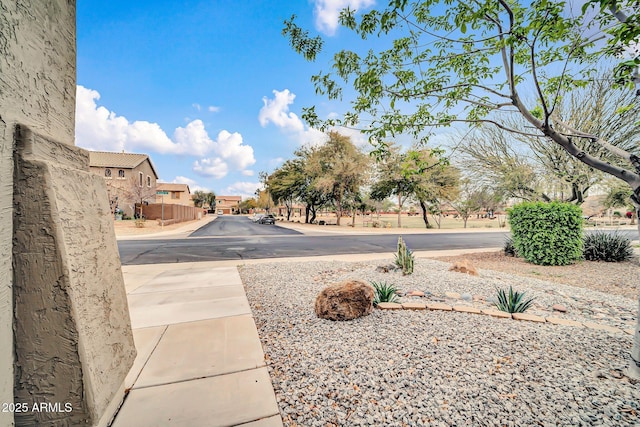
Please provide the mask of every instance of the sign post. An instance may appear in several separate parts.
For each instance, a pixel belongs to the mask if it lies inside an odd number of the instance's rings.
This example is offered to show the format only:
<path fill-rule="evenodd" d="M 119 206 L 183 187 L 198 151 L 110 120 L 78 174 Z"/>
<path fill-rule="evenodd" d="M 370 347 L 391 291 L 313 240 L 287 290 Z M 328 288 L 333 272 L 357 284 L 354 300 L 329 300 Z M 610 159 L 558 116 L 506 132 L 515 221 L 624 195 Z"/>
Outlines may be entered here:
<path fill-rule="evenodd" d="M 161 229 L 165 228 L 164 227 L 164 195 L 168 195 L 168 191 L 157 191 L 156 194 L 161 196 Z"/>

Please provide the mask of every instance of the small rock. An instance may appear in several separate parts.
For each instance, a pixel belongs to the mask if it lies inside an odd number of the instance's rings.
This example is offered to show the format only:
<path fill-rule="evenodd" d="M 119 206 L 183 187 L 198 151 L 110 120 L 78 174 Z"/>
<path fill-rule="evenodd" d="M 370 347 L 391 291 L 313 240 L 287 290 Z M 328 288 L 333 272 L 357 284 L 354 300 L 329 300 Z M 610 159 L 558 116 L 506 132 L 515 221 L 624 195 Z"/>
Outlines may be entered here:
<path fill-rule="evenodd" d="M 425 293 L 421 291 L 413 290 L 410 291 L 406 293 L 407 296 L 424 297 L 425 295 Z"/>
<path fill-rule="evenodd" d="M 449 269 L 449 271 L 453 271 L 476 276 L 478 275 L 477 269 L 471 264 L 471 262 L 465 259 L 465 260 L 455 262 Z"/>
<path fill-rule="evenodd" d="M 555 304 L 552 306 L 552 310 L 555 311 L 563 313 L 565 313 L 567 312 L 567 308 L 563 305 L 559 304 Z"/>
<path fill-rule="evenodd" d="M 460 294 L 455 292 L 445 292 L 445 296 L 448 298 L 455 299 L 460 299 Z"/>
<path fill-rule="evenodd" d="M 471 302 L 473 300 L 473 296 L 471 294 L 467 293 L 462 293 L 461 296 L 462 300 L 469 302 Z"/>

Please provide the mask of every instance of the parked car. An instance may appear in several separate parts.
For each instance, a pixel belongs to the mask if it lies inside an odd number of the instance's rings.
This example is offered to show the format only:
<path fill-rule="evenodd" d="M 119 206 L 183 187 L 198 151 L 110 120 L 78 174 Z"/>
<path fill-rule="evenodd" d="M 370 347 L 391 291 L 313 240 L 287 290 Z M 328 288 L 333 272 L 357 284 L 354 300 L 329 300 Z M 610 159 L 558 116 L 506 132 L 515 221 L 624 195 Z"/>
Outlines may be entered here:
<path fill-rule="evenodd" d="M 269 224 L 274 225 L 275 223 L 275 217 L 272 215 L 266 215 L 259 219 L 258 222 L 260 224 Z"/>

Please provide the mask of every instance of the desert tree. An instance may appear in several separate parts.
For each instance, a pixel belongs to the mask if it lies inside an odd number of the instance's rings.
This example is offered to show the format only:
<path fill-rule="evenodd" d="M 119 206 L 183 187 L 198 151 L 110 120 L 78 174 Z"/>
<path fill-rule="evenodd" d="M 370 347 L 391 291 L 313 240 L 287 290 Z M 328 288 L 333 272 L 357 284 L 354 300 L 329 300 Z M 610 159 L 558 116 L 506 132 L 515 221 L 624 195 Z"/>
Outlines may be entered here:
<path fill-rule="evenodd" d="M 429 150 L 422 148 L 411 148 L 403 152 L 399 146 L 388 143 L 388 151 L 377 161 L 377 176 L 371 187 L 371 197 L 377 200 L 382 200 L 392 196 L 397 196 L 399 209 L 398 216 L 398 227 L 401 227 L 401 212 L 404 204 L 407 200 L 414 199 L 420 204 L 425 227 L 430 228 L 427 204 L 436 204 L 438 200 L 444 197 L 453 198 L 457 187 L 457 172 L 449 164 L 446 158 L 442 157 L 442 150 Z"/>
<path fill-rule="evenodd" d="M 203 208 L 205 204 L 205 192 L 201 190 L 197 190 L 193 192 L 192 199 L 195 207 Z"/>
<path fill-rule="evenodd" d="M 493 126 L 484 125 L 464 137 L 467 141 L 456 146 L 460 154 L 458 162 L 477 179 L 490 180 L 492 184 L 501 188 L 508 196 L 528 200 L 557 200 L 579 204 L 583 202 L 589 189 L 603 180 L 604 173 L 580 161 L 557 144 L 550 144 L 542 138 L 526 135 L 509 133 Z M 640 115 L 640 104 L 634 104 L 635 96 L 629 91 L 616 90 L 610 77 L 611 71 L 602 71 L 583 88 L 576 89 L 566 95 L 557 109 L 558 115 L 573 127 L 580 126 L 583 131 L 600 135 L 614 146 L 630 152 L 637 152 L 640 132 L 640 121 L 633 119 Z M 573 141 L 579 149 L 606 162 L 623 166 L 620 158 L 602 146 L 585 139 L 577 139 Z M 524 123 L 510 123 L 523 118 L 507 118 L 511 128 L 524 127 Z M 550 182 L 555 189 L 561 189 L 553 194 L 548 193 L 551 189 L 543 184 Z"/>
<path fill-rule="evenodd" d="M 471 180 L 467 178 L 461 180 L 460 188 L 457 197 L 446 201 L 456 211 L 463 221 L 463 228 L 467 228 L 468 219 L 474 214 L 478 213 L 483 207 L 483 189 L 472 184 Z"/>
<path fill-rule="evenodd" d="M 285 205 L 287 213 L 287 221 L 289 221 L 294 203 L 300 194 L 301 188 L 305 185 L 304 164 L 298 159 L 294 159 L 286 161 L 268 177 L 267 182 L 268 189 L 274 201 Z"/>
<path fill-rule="evenodd" d="M 312 76 L 317 93 L 341 100 L 344 85 L 349 85 L 354 94 L 350 110 L 341 117 L 321 119 L 313 106 L 304 110 L 303 117 L 311 126 L 321 129 L 338 125 L 359 127 L 376 147 L 375 154 L 386 152 L 386 141 L 401 134 L 408 134 L 415 140 L 426 140 L 433 126 L 448 126 L 458 123 L 473 125 L 487 123 L 515 134 L 532 136 L 550 145 L 556 144 L 569 154 L 590 167 L 617 178 L 630 187 L 635 208 L 640 210 L 640 158 L 637 154 L 612 145 L 605 136 L 584 130 L 581 123 L 572 123 L 562 116 L 560 108 L 562 101 L 572 90 L 585 86 L 595 75 L 595 63 L 614 49 L 623 50 L 638 41 L 638 14 L 624 14 L 626 9 L 635 10 L 636 1 L 599 0 L 600 12 L 594 16 L 574 10 L 564 1 L 538 0 L 527 2 L 500 0 L 476 0 L 469 2 L 391 0 L 380 8 L 358 15 L 353 9 L 345 9 L 340 15 L 341 24 L 361 37 L 365 46 L 335 53 L 331 62 L 332 72 Z M 283 31 L 294 49 L 311 61 L 317 57 L 324 45 L 320 36 L 312 37 L 292 19 L 286 21 Z M 628 375 L 640 380 L 640 315 L 638 319 Z M 582 149 L 579 140 L 603 148 L 620 159 L 625 164 L 611 163 Z M 640 61 L 635 52 L 635 58 L 619 65 L 620 84 L 632 81 L 633 71 Z M 613 42 L 604 50 L 597 42 L 604 36 L 602 24 L 612 23 L 619 13 L 626 16 L 611 28 Z M 509 116 L 520 117 L 526 126 L 514 128 L 504 119 Z"/>
<path fill-rule="evenodd" d="M 309 155 L 306 165 L 306 171 L 315 177 L 313 187 L 327 196 L 335 206 L 336 212 L 336 223 L 340 226 L 340 220 L 343 214 L 343 203 L 353 197 L 360 191 L 360 187 L 366 182 L 369 162 L 369 158 L 351 142 L 350 138 L 335 131 L 330 131 L 326 142 Z"/>

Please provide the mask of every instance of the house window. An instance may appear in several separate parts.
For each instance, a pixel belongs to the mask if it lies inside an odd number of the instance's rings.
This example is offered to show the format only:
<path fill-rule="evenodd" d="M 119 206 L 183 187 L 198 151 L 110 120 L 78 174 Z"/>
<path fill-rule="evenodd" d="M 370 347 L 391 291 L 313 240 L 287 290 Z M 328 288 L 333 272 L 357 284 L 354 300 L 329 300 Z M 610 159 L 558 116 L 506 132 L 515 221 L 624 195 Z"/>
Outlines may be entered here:
<path fill-rule="evenodd" d="M 139 172 L 139 184 L 138 182 L 139 187 L 142 187 L 143 185 L 143 180 L 144 176 L 142 172 Z"/>
<path fill-rule="evenodd" d="M 112 173 L 111 169 L 105 169 L 105 176 L 106 178 L 110 178 L 112 177 Z"/>
<path fill-rule="evenodd" d="M 181 198 L 179 196 L 179 192 L 175 191 L 171 192 L 171 199 L 177 199 Z"/>
<path fill-rule="evenodd" d="M 125 171 L 121 169 L 118 172 L 118 178 L 120 179 L 124 179 L 125 177 Z"/>
<path fill-rule="evenodd" d="M 149 176 L 147 176 L 147 187 L 151 187 L 151 177 Z"/>

